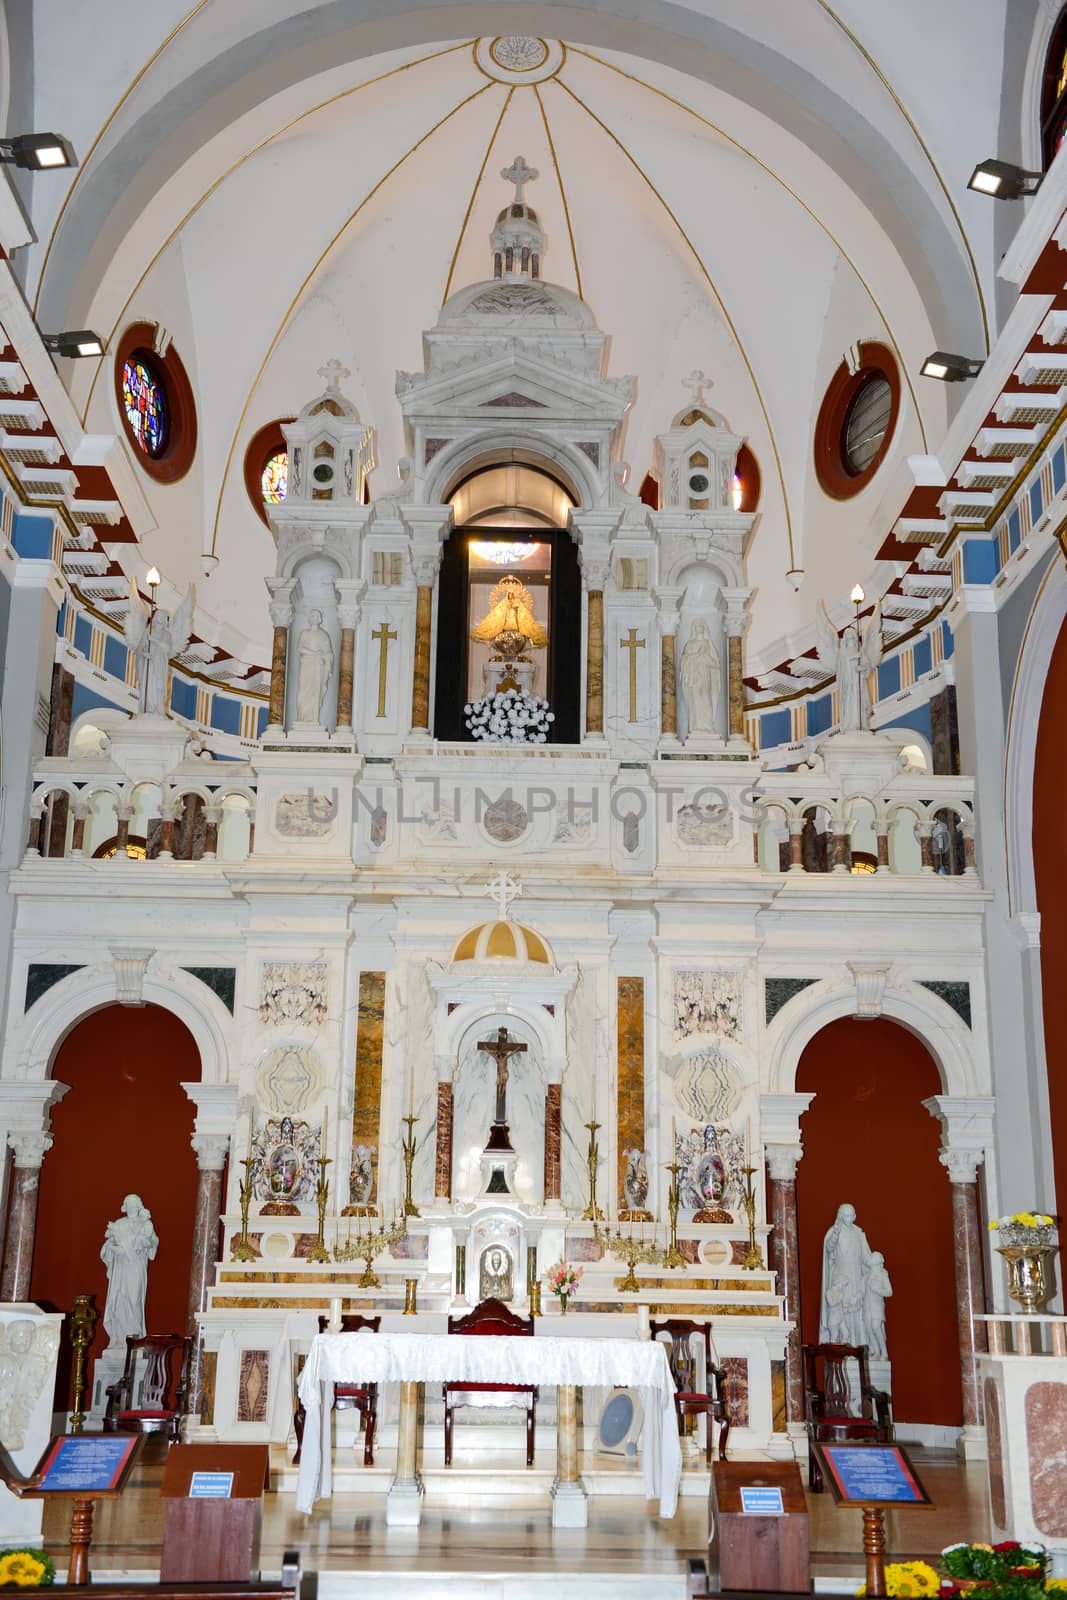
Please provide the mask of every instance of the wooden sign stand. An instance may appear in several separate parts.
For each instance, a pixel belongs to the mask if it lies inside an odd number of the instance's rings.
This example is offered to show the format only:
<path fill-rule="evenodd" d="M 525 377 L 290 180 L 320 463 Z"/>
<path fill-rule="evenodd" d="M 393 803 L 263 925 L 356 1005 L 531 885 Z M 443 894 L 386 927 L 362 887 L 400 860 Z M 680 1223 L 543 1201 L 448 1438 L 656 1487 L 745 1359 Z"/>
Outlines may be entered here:
<path fill-rule="evenodd" d="M 95 1500 L 116 1498 L 122 1493 L 144 1440 L 141 1435 L 77 1435 L 54 1435 L 33 1474 L 24 1478 L 6 1461 L 0 1463 L 0 1477 L 12 1493 L 23 1498 L 69 1499 L 73 1501 L 70 1538 L 69 1585 L 84 1585 L 90 1582 L 89 1553 L 92 1540 Z"/>
<path fill-rule="evenodd" d="M 269 1482 L 269 1447 L 264 1444 L 173 1444 L 168 1454 L 161 1489 L 165 1507 L 160 1582 L 249 1582 L 258 1558 L 262 1495 Z"/>
<path fill-rule="evenodd" d="M 885 1513 L 887 1509 L 933 1509 L 933 1504 L 901 1445 L 872 1443 L 824 1444 L 812 1441 L 809 1445 L 825 1481 L 829 1483 L 836 1504 L 861 1509 L 863 1513 L 863 1543 L 866 1572 L 866 1595 L 872 1599 L 886 1596 L 885 1560 L 886 1548 Z"/>
<path fill-rule="evenodd" d="M 709 1489 L 709 1535 L 708 1568 L 711 1591 L 767 1591 L 810 1594 L 808 1507 L 797 1462 L 748 1462 L 719 1460 L 714 1464 Z"/>

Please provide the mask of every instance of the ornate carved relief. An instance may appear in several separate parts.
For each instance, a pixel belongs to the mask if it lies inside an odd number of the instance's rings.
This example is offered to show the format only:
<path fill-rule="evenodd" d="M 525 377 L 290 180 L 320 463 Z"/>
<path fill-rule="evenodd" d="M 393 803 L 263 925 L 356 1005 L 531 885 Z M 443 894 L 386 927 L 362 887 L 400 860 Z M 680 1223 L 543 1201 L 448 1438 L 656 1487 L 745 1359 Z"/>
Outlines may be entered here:
<path fill-rule="evenodd" d="M 738 972 L 680 969 L 674 972 L 674 1036 L 678 1039 L 704 1034 L 717 1035 L 724 1038 L 740 1038 L 742 1025 L 742 1004 L 740 978 Z"/>
<path fill-rule="evenodd" d="M 265 963 L 262 972 L 259 1019 L 263 1026 L 275 1026 L 287 1023 L 317 1025 L 325 1022 L 327 1014 L 328 965 L 324 962 L 310 963 L 272 963 Z"/>

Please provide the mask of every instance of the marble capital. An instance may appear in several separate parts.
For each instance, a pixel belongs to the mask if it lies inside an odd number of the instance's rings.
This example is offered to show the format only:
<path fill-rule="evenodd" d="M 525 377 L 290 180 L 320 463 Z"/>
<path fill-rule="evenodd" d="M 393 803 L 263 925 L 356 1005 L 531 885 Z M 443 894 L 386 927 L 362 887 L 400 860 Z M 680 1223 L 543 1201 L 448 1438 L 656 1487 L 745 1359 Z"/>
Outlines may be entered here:
<path fill-rule="evenodd" d="M 728 637 L 741 637 L 745 632 L 749 622 L 748 607 L 753 591 L 746 587 L 725 587 L 720 591 L 724 609 L 724 619 L 725 631 Z"/>
<path fill-rule="evenodd" d="M 53 1138 L 50 1133 L 42 1132 L 10 1131 L 8 1135 L 8 1143 L 13 1151 L 15 1168 L 24 1169 L 39 1169 L 43 1162 L 44 1156 L 53 1145 Z"/>
<path fill-rule="evenodd" d="M 978 1167 L 984 1161 L 984 1152 L 971 1148 L 941 1148 L 938 1159 L 946 1169 L 951 1183 L 975 1184 L 977 1180 Z"/>
<path fill-rule="evenodd" d="M 795 1182 L 797 1166 L 803 1155 L 803 1147 L 799 1143 L 786 1145 L 769 1144 L 765 1146 L 765 1155 L 767 1168 L 771 1181 Z"/>
<path fill-rule="evenodd" d="M 685 589 L 680 586 L 660 586 L 655 587 L 654 597 L 661 635 L 676 636 L 680 621 L 680 608 Z"/>
<path fill-rule="evenodd" d="M 229 1149 L 230 1140 L 228 1135 L 215 1133 L 196 1133 L 191 1136 L 191 1145 L 197 1157 L 199 1171 L 219 1171 L 224 1166 Z"/>
<path fill-rule="evenodd" d="M 287 628 L 291 625 L 294 614 L 294 609 L 292 605 L 284 602 L 270 602 L 269 611 L 272 624 L 275 628 Z"/>

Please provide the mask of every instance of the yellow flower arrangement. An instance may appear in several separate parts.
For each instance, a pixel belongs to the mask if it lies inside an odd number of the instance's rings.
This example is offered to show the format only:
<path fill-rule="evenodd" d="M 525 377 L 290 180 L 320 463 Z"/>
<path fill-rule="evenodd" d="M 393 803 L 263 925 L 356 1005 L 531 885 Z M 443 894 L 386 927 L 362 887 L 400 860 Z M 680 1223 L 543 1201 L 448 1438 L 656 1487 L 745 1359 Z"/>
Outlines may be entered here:
<path fill-rule="evenodd" d="M 919 1600 L 923 1597 L 936 1596 L 940 1594 L 941 1580 L 935 1569 L 925 1562 L 917 1560 L 905 1562 L 887 1564 L 885 1568 L 886 1590 L 887 1595 L 902 1600 Z M 857 1596 L 866 1596 L 866 1584 L 856 1591 Z"/>
<path fill-rule="evenodd" d="M 1054 1225 L 1055 1220 L 1052 1216 L 1031 1212 L 1017 1213 L 1004 1218 L 990 1220 L 988 1226 L 991 1231 L 995 1231 L 1001 1228 L 1015 1225 L 1034 1228 L 1039 1227 L 1049 1227 Z"/>
<path fill-rule="evenodd" d="M 13 1584 L 19 1587 L 36 1587 L 54 1583 L 55 1570 L 51 1559 L 43 1552 L 23 1548 L 0 1550 L 0 1584 Z"/>

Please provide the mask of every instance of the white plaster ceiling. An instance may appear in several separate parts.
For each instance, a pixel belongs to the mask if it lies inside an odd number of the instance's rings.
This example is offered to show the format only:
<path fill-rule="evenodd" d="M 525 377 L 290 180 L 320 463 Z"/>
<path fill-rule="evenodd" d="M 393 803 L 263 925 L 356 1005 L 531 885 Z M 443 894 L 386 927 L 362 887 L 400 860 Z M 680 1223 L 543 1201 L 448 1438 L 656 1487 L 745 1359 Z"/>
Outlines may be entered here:
<path fill-rule="evenodd" d="M 393 374 L 421 365 L 421 332 L 435 321 L 445 294 L 488 275 L 491 222 L 510 192 L 498 173 L 519 151 L 542 175 L 527 193 L 549 236 L 544 275 L 582 293 L 611 342 L 611 373 L 638 379 L 623 449 L 634 491 L 651 464 L 653 440 L 685 400 L 680 379 L 699 366 L 714 380 L 708 399 L 749 442 L 763 471 L 761 515 L 748 566 L 757 589 L 749 667 L 769 666 L 805 637 L 820 595 L 839 602 L 855 579 L 885 587 L 874 556 L 906 491 L 905 457 L 936 446 L 947 423 L 947 391 L 916 373 L 933 346 L 984 355 L 992 321 L 995 207 L 964 188 L 976 158 L 1005 150 L 1000 104 L 1006 0 L 901 0 L 875 8 L 863 0 L 645 0 L 636 21 L 624 1 L 432 4 L 430 0 L 208 0 L 137 7 L 115 0 L 74 8 L 39 0 L 9 21 L 11 74 L 32 42 L 33 125 L 66 131 L 83 160 L 76 174 L 34 181 L 31 216 L 38 238 L 18 263 L 41 327 L 92 326 L 112 338 L 135 319 L 163 324 L 184 360 L 197 398 L 200 442 L 191 472 L 175 486 L 143 481 L 152 520 L 136 549 L 115 552 L 136 571 L 154 560 L 175 587 L 200 583 L 199 631 L 237 653 L 266 660 L 269 622 L 262 578 L 273 569 L 272 539 L 244 493 L 246 442 L 270 418 L 295 414 L 321 385 L 315 369 L 336 354 L 352 372 L 344 387 L 379 435 L 372 491 L 392 489 L 403 444 Z M 906 381 L 893 450 L 869 489 L 845 505 L 825 498 L 811 468 L 811 431 L 828 378 L 854 341 L 873 338 L 895 345 Z M 540 84 L 495 82 L 477 66 L 473 41 L 519 31 L 567 41 L 560 71 Z M 90 432 L 117 428 L 110 362 L 69 364 L 68 382 Z M 221 558 L 210 583 L 200 577 L 201 552 Z M 784 577 L 793 565 L 808 573 L 798 595 Z"/>

